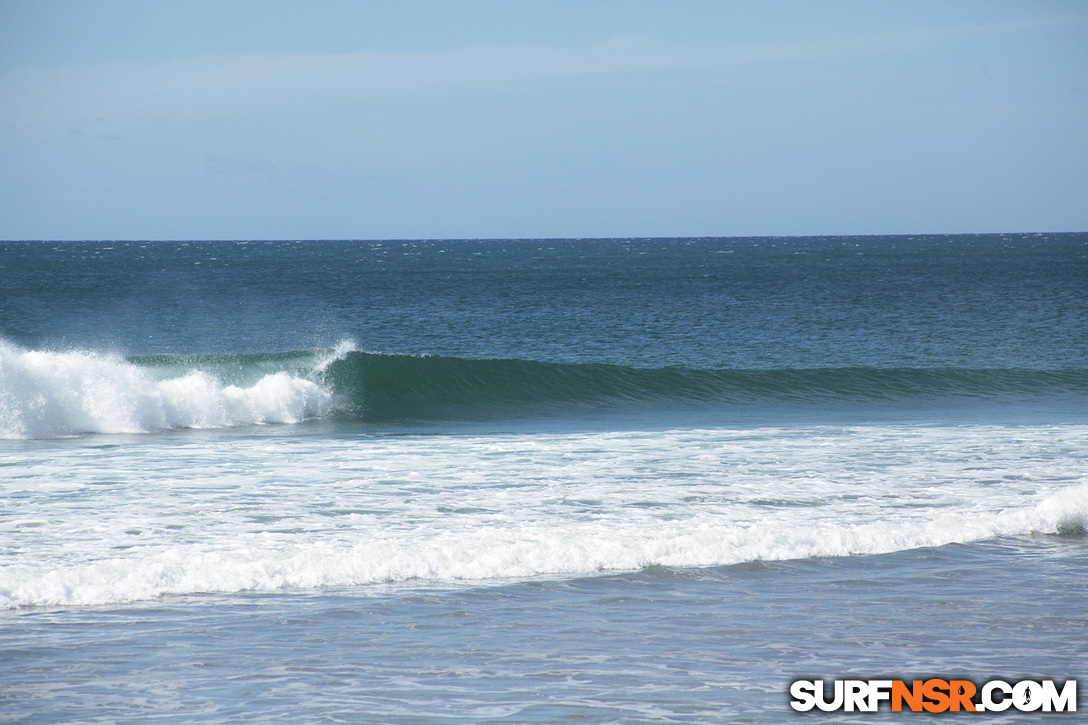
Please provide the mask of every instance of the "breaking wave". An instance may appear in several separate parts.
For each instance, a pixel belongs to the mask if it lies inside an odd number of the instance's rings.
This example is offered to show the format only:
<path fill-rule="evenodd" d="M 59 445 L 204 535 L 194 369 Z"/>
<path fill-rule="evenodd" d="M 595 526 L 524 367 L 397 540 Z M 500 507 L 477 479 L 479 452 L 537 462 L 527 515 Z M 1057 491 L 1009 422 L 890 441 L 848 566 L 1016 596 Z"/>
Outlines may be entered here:
<path fill-rule="evenodd" d="M 1007 399 L 1053 395 L 1088 395 L 1088 370 L 818 368 L 759 370 L 706 370 L 675 367 L 649 369 L 607 364 L 556 363 L 514 359 L 483 360 L 361 352 L 345 341 L 335 348 L 274 354 L 161 355 L 128 357 L 92 351 L 31 351 L 0 340 L 0 438 L 41 438 L 84 434 L 149 432 L 180 428 L 208 428 L 296 422 L 314 418 L 337 417 L 373 422 L 527 417 L 626 405 L 701 404 L 724 406 L 776 401 L 791 402 L 936 400 L 959 397 Z"/>
<path fill-rule="evenodd" d="M 623 523 L 559 522 L 511 527 L 489 526 L 433 531 L 418 535 L 403 532 L 357 542 L 299 541 L 297 536 L 275 539 L 244 534 L 230 546 L 182 545 L 175 547 L 152 547 L 111 558 L 62 565 L 20 564 L 0 568 L 0 610 L 33 606 L 113 604 L 153 599 L 166 595 L 341 588 L 410 581 L 427 583 L 522 579 L 540 576 L 592 575 L 607 572 L 633 571 L 649 567 L 705 568 L 757 561 L 865 555 L 1035 533 L 1068 535 L 1071 527 L 1082 533 L 1088 517 L 1088 485 L 1079 485 L 1047 497 L 1034 506 L 983 515 L 963 512 L 925 520 L 901 520 L 890 514 L 885 521 L 796 522 L 790 527 L 768 521 L 750 523 L 688 520 L 650 529 Z"/>
<path fill-rule="evenodd" d="M 232 384 L 214 371 L 196 366 L 170 376 L 117 355 L 83 351 L 58 352 L 25 350 L 0 340 L 0 439 L 47 438 L 91 433 L 136 433 L 182 428 L 213 428 L 269 423 L 295 423 L 305 419 L 328 415 L 333 409 L 331 393 L 318 383 L 281 369 L 262 374 L 245 384 Z"/>

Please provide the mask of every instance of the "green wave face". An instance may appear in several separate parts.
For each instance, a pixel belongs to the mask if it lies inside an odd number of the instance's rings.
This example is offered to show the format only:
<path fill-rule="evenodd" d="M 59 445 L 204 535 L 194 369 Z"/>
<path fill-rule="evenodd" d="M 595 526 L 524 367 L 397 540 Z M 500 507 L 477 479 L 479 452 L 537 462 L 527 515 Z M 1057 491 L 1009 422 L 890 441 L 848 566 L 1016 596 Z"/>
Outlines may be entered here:
<path fill-rule="evenodd" d="M 259 354 L 150 355 L 129 357 L 131 362 L 145 369 L 157 379 L 170 379 L 198 370 L 214 376 L 225 384 L 244 386 L 252 385 L 266 375 L 284 372 L 301 377 L 312 378 L 323 355 L 331 355 L 326 351 L 297 351 L 291 352 Z"/>
<path fill-rule="evenodd" d="M 323 377 L 342 401 L 343 413 L 369 420 L 426 419 L 531 416 L 626 405 L 705 404 L 716 406 L 773 402 L 887 401 L 957 397 L 1012 399 L 1088 393 L 1088 370 L 1065 371 L 847 368 L 748 371 L 671 368 L 645 369 L 603 364 L 565 364 L 515 360 L 477 360 L 352 352 L 328 365 Z"/>
<path fill-rule="evenodd" d="M 369 420 L 458 417 L 529 416 L 558 412 L 567 409 L 611 406 L 623 403 L 714 398 L 719 386 L 714 385 L 714 375 L 682 370 L 642 370 L 602 364 L 557 364 L 518 360 L 473 360 L 443 357 L 422 357 L 354 353 L 329 365 L 326 378 L 351 412 Z"/>

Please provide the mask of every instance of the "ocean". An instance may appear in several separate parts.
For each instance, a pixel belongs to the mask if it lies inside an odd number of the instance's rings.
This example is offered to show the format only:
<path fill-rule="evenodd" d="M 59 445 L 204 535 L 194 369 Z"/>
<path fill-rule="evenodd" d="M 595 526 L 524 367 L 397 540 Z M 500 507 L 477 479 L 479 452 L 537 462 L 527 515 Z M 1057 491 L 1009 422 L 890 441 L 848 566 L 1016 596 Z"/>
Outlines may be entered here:
<path fill-rule="evenodd" d="M 955 713 L 973 722 L 1075 721 L 1085 713 L 1088 668 L 1088 233 L 868 237 L 374 241 L 0 241 L 0 722 L 553 723 L 911 722 L 932 717 L 910 712 L 794 712 L 789 687 L 796 679 L 1080 680 L 1078 712 Z"/>

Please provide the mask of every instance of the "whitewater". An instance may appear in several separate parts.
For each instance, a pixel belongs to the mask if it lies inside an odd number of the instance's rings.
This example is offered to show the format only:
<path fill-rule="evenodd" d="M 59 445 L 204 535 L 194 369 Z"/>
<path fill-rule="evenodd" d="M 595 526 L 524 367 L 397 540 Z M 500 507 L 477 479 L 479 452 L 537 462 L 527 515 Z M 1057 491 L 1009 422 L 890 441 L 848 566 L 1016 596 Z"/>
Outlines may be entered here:
<path fill-rule="evenodd" d="M 1079 533 L 1088 524 L 1088 492 L 1078 464 L 1059 455 L 1088 435 L 1087 426 L 1053 427 L 1031 432 L 983 427 L 915 430 L 885 427 L 777 429 L 740 432 L 704 430 L 521 436 L 464 435 L 452 440 L 430 436 L 317 443 L 305 435 L 293 441 L 265 437 L 171 442 L 170 447 L 126 440 L 125 448 L 92 449 L 61 465 L 47 448 L 16 464 L 6 455 L 4 465 L 24 482 L 7 490 L 19 513 L 6 519 L 1 535 L 20 544 L 0 572 L 0 606 L 108 604 L 176 594 L 353 587 L 372 583 L 503 579 L 637 570 L 648 566 L 709 567 L 743 562 L 879 553 L 1013 535 Z M 945 451 L 941 460 L 911 460 L 931 448 Z M 1001 448 L 1000 456 L 984 455 L 992 446 Z"/>
<path fill-rule="evenodd" d="M 0 548 L 0 704 L 18 721 L 319 722 L 781 722 L 792 679 L 853 676 L 1083 677 L 1087 659 L 1088 455 L 1088 237 L 1073 234 L 927 237 L 379 242 L 0 242 Z"/>
<path fill-rule="evenodd" d="M 209 428 L 268 423 L 293 423 L 328 414 L 332 408 L 332 394 L 318 383 L 283 371 L 266 374 L 247 388 L 227 383 L 203 370 L 195 369 L 178 377 L 164 377 L 115 355 L 83 350 L 62 352 L 26 350 L 0 339 L 0 438 L 45 438 L 92 433 L 131 433 L 169 430 L 177 428 Z"/>

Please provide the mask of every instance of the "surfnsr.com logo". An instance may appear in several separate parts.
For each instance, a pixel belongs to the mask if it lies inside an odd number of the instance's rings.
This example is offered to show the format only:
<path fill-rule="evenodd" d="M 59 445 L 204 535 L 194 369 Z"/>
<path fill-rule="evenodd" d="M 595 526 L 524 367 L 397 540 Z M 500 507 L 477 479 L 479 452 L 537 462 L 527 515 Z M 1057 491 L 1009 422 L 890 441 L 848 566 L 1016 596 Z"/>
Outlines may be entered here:
<path fill-rule="evenodd" d="M 833 680 L 830 694 L 823 680 L 796 680 L 790 685 L 791 708 L 804 713 L 815 708 L 822 711 L 877 712 L 883 702 L 894 712 L 908 711 L 934 713 L 957 712 L 999 712 L 1011 709 L 1023 712 L 1075 712 L 1077 705 L 1077 680 L 1069 679 L 1060 685 L 1054 680 L 1023 680 L 1011 683 L 1000 680 L 990 680 L 979 686 L 969 680 L 934 679 L 912 681 L 875 679 L 865 680 Z"/>

